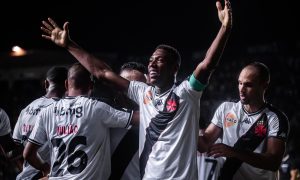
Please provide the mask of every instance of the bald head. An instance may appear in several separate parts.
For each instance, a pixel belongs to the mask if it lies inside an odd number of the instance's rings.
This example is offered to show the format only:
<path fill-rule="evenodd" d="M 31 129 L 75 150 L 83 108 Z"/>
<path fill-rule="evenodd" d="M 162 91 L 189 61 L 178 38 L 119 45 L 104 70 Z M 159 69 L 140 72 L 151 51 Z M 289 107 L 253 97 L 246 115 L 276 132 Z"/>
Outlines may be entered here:
<path fill-rule="evenodd" d="M 80 64 L 79 63 L 75 63 L 69 68 L 68 75 L 68 90 L 73 89 L 77 90 L 81 90 L 84 94 L 88 92 L 91 88 L 92 82 L 90 73 Z"/>
<path fill-rule="evenodd" d="M 269 84 L 270 80 L 270 71 L 268 67 L 264 64 L 259 62 L 254 62 L 248 65 L 244 68 L 243 69 L 242 71 L 247 70 L 249 72 L 253 73 L 253 76 L 255 76 L 255 78 L 258 78 L 259 82 Z"/>

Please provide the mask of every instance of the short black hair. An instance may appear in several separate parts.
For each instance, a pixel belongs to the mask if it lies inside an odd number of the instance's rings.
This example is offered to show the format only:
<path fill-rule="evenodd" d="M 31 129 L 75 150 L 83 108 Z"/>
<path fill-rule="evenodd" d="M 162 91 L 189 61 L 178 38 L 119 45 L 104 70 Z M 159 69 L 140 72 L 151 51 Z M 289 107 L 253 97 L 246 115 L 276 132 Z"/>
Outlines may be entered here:
<path fill-rule="evenodd" d="M 268 67 L 263 63 L 256 61 L 254 62 L 253 62 L 248 65 L 247 66 L 247 67 L 251 66 L 258 70 L 259 74 L 259 78 L 264 82 L 265 82 L 269 83 L 270 81 L 270 71 Z"/>
<path fill-rule="evenodd" d="M 50 81 L 55 84 L 59 84 L 64 83 L 67 78 L 68 71 L 66 67 L 60 66 L 55 66 L 51 67 L 47 72 L 46 75 L 46 79 Z"/>
<path fill-rule="evenodd" d="M 121 66 L 120 71 L 121 73 L 124 70 L 136 70 L 144 74 L 147 74 L 147 70 L 146 66 L 141 63 L 137 62 L 128 62 L 126 63 L 125 63 Z"/>
<path fill-rule="evenodd" d="M 163 44 L 158 45 L 155 49 L 155 50 L 159 49 L 163 49 L 163 50 L 167 51 L 171 58 L 176 61 L 179 67 L 180 67 L 181 63 L 181 56 L 177 49 L 169 45 Z"/>
<path fill-rule="evenodd" d="M 75 63 L 69 68 L 68 75 L 68 79 L 73 80 L 73 84 L 76 89 L 80 89 L 88 87 L 88 85 L 92 82 L 91 75 L 88 70 L 83 67 L 80 63 Z"/>

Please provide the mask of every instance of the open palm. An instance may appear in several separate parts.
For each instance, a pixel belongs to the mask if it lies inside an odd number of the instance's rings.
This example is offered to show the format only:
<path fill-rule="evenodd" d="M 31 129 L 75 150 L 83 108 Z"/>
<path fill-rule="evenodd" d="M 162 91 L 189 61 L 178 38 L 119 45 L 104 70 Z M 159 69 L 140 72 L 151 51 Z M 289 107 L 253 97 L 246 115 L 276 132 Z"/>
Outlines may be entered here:
<path fill-rule="evenodd" d="M 48 18 L 48 22 L 46 21 L 42 21 L 43 25 L 41 28 L 41 29 L 45 34 L 42 35 L 43 38 L 50 40 L 56 44 L 57 45 L 62 47 L 66 47 L 69 41 L 69 37 L 68 22 L 65 23 L 62 30 L 58 25 L 57 25 L 55 21 L 54 21 L 50 18 Z"/>
<path fill-rule="evenodd" d="M 229 0 L 225 0 L 225 6 L 223 10 L 222 7 L 222 6 L 220 2 L 218 0 L 216 3 L 217 9 L 218 11 L 218 15 L 219 19 L 223 26 L 227 27 L 231 27 L 232 25 L 232 11 L 231 6 Z"/>

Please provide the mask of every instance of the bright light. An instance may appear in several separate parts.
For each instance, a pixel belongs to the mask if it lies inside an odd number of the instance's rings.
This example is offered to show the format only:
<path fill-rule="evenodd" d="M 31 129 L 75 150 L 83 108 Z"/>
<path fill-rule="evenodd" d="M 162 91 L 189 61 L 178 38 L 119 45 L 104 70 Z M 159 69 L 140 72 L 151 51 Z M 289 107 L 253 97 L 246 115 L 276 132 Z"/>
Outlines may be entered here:
<path fill-rule="evenodd" d="M 26 55 L 26 51 L 20 47 L 18 46 L 13 46 L 12 49 L 11 56 L 22 56 Z"/>

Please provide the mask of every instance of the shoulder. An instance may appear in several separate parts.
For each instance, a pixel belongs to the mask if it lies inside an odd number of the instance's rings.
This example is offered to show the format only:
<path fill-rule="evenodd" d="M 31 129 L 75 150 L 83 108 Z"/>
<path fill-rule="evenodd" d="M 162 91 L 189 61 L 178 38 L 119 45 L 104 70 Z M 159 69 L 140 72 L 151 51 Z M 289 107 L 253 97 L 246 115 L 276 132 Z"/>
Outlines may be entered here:
<path fill-rule="evenodd" d="M 279 125 L 282 127 L 286 127 L 287 129 L 289 125 L 289 121 L 288 118 L 285 113 L 276 107 L 271 104 L 267 104 L 268 111 L 270 120 L 277 119 L 278 119 Z"/>

